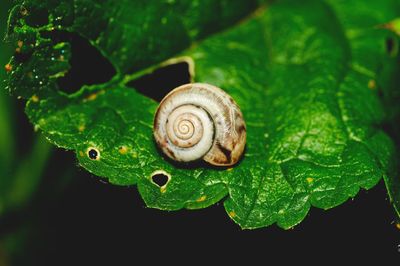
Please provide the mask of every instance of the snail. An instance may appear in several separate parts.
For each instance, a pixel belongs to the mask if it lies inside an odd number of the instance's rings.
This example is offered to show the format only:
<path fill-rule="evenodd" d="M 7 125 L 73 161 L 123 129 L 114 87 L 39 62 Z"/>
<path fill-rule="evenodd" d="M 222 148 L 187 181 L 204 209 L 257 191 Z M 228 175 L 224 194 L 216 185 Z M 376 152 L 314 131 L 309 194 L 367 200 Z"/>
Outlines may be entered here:
<path fill-rule="evenodd" d="M 231 166 L 238 162 L 245 148 L 246 136 L 246 127 L 242 113 L 234 100 L 223 90 L 213 85 L 201 83 L 191 83 L 177 87 L 165 96 L 161 102 L 156 112 L 154 119 L 154 138 L 161 151 L 171 159 L 180 162 L 190 162 L 202 159 L 212 165 L 219 166 Z"/>

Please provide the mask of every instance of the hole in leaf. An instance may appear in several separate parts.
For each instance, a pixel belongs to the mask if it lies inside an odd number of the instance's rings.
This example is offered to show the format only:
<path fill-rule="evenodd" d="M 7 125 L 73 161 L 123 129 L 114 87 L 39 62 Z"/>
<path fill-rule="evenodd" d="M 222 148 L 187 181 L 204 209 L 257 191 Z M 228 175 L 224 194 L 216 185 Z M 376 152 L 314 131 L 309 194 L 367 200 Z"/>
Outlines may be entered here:
<path fill-rule="evenodd" d="M 26 9 L 21 9 L 21 13 L 24 12 L 28 15 L 26 16 L 25 20 L 26 24 L 32 27 L 39 27 L 47 25 L 49 22 L 49 13 L 46 9 L 33 7 L 28 10 Z"/>
<path fill-rule="evenodd" d="M 398 50 L 397 44 L 395 39 L 391 37 L 387 38 L 385 42 L 386 42 L 386 49 L 387 53 L 391 56 L 396 56 L 397 54 L 397 48 Z"/>
<path fill-rule="evenodd" d="M 155 171 L 157 172 L 153 173 L 151 178 L 153 183 L 154 183 L 160 187 L 162 187 L 166 185 L 169 182 L 170 178 L 170 177 L 166 172 L 162 171 Z"/>
<path fill-rule="evenodd" d="M 181 85 L 189 83 L 191 80 L 189 69 L 189 64 L 185 62 L 180 62 L 182 63 L 173 64 L 160 68 L 149 74 L 143 76 L 136 80 L 132 81 L 127 84 L 130 87 L 134 88 L 142 94 L 159 102 L 171 91 L 175 88 Z"/>
<path fill-rule="evenodd" d="M 84 85 L 92 85 L 106 83 L 115 76 L 116 72 L 113 66 L 108 59 L 103 56 L 98 49 L 93 46 L 87 39 L 78 34 L 62 31 L 54 31 L 50 33 L 47 33 L 54 43 L 65 42 L 69 42 L 71 45 L 71 56 L 70 63 L 71 67 L 64 77 L 59 78 L 57 82 L 61 91 L 68 93 L 73 93 L 79 90 Z"/>
<path fill-rule="evenodd" d="M 385 97 L 385 95 L 383 89 L 380 87 L 378 87 L 377 93 L 379 98 L 383 100 Z"/>
<path fill-rule="evenodd" d="M 88 156 L 91 160 L 98 160 L 100 158 L 100 154 L 98 150 L 94 148 L 89 148 L 87 152 Z"/>

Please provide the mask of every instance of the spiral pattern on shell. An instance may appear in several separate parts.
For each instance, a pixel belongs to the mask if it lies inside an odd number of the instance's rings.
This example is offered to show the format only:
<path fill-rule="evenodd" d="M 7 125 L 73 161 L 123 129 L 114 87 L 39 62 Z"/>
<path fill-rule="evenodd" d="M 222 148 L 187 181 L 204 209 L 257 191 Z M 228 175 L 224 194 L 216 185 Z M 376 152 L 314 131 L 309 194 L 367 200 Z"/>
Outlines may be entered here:
<path fill-rule="evenodd" d="M 157 143 L 161 150 L 170 158 L 176 161 L 184 162 L 188 162 L 202 159 L 214 165 L 227 166 L 235 164 L 240 158 L 245 146 L 246 138 L 246 128 L 242 114 L 237 104 L 226 92 L 212 85 L 200 83 L 193 83 L 180 86 L 169 93 L 161 102 L 154 118 L 154 136 Z"/>

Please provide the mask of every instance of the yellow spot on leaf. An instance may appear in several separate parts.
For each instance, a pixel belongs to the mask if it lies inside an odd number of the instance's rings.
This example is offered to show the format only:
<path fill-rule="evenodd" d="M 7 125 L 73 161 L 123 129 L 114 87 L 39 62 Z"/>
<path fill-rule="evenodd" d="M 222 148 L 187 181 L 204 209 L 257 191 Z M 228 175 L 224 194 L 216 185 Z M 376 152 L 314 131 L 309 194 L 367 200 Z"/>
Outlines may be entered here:
<path fill-rule="evenodd" d="M 20 49 L 23 45 L 23 40 L 22 42 L 21 40 L 17 42 L 17 45 Z"/>
<path fill-rule="evenodd" d="M 32 101 L 36 103 L 39 102 L 39 97 L 37 95 L 33 95 L 31 98 Z"/>
<path fill-rule="evenodd" d="M 396 223 L 396 228 L 400 230 L 400 223 Z"/>
<path fill-rule="evenodd" d="M 21 52 L 21 48 L 19 47 L 18 47 L 15 49 L 16 53 L 20 53 Z"/>
<path fill-rule="evenodd" d="M 97 94 L 95 93 L 94 93 L 90 95 L 86 98 L 86 100 L 91 101 L 95 100 L 97 98 Z"/>
<path fill-rule="evenodd" d="M 135 151 L 133 152 L 132 153 L 132 157 L 136 159 L 138 156 L 137 152 Z"/>
<path fill-rule="evenodd" d="M 368 88 L 372 90 L 376 88 L 376 81 L 372 79 L 370 80 L 369 80 L 368 84 Z"/>
<path fill-rule="evenodd" d="M 79 132 L 83 132 L 85 129 L 85 125 L 80 125 L 78 128 Z"/>
<path fill-rule="evenodd" d="M 28 15 L 28 11 L 25 7 L 21 7 L 20 12 L 22 16 L 24 16 Z"/>
<path fill-rule="evenodd" d="M 227 214 L 232 218 L 234 218 L 236 215 L 237 214 L 233 211 L 231 211 Z"/>
<path fill-rule="evenodd" d="M 234 169 L 232 168 L 228 168 L 227 171 L 232 171 Z"/>
<path fill-rule="evenodd" d="M 160 191 L 161 193 L 165 193 L 166 191 L 166 186 L 162 186 L 161 188 L 160 186 Z"/>
<path fill-rule="evenodd" d="M 64 61 L 65 59 L 63 55 L 62 54 L 59 58 L 59 61 Z"/>
<path fill-rule="evenodd" d="M 311 177 L 307 177 L 306 180 L 308 183 L 312 183 L 314 179 Z"/>
<path fill-rule="evenodd" d="M 128 148 L 125 146 L 121 146 L 119 149 L 119 153 L 123 155 L 127 154 L 128 152 Z"/>
<path fill-rule="evenodd" d="M 204 195 L 202 196 L 195 201 L 200 202 L 201 202 L 205 201 L 207 197 Z"/>
<path fill-rule="evenodd" d="M 82 158 L 83 157 L 85 156 L 84 152 L 80 151 L 79 150 L 79 154 Z"/>
<path fill-rule="evenodd" d="M 105 94 L 105 91 L 103 90 L 100 91 L 95 93 L 93 93 L 86 97 L 84 101 L 92 101 L 96 99 L 99 95 L 101 95 Z"/>

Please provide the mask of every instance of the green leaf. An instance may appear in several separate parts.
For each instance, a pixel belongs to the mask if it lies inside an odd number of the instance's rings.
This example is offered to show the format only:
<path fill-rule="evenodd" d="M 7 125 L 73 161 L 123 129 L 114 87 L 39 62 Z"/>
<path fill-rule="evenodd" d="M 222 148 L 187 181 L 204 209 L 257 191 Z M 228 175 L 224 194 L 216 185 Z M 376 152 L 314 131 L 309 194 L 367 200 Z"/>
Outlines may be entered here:
<path fill-rule="evenodd" d="M 136 185 L 147 206 L 168 210 L 204 208 L 225 198 L 224 205 L 229 216 L 243 228 L 257 228 L 275 223 L 284 228 L 290 228 L 303 220 L 311 206 L 328 209 L 338 205 L 355 196 L 359 190 L 372 188 L 383 177 L 394 176 L 395 159 L 393 143 L 380 127 L 389 112 L 379 99 L 392 93 L 395 87 L 391 82 L 398 60 L 398 38 L 390 30 L 378 26 L 399 17 L 400 9 L 396 1 L 289 1 L 278 1 L 270 6 L 256 8 L 258 1 L 165 1 L 56 1 L 36 1 L 32 0 L 15 7 L 10 16 L 8 38 L 16 43 L 22 40 L 21 54 L 12 58 L 8 84 L 9 91 L 28 100 L 26 110 L 31 122 L 57 146 L 76 151 L 80 164 L 91 172 L 119 185 Z M 240 105 L 247 123 L 248 136 L 246 153 L 239 165 L 229 169 L 203 167 L 190 168 L 172 164 L 160 155 L 155 146 L 152 134 L 152 120 L 158 103 L 127 86 L 129 82 L 160 67 L 177 62 L 188 62 L 193 81 L 211 83 L 226 90 Z M 116 74 L 110 81 L 99 85 L 83 86 L 78 92 L 70 94 L 60 91 L 56 80 L 70 71 L 71 45 L 55 38 L 60 31 L 77 33 L 88 40 L 115 68 Z M 150 179 L 159 170 L 170 176 L 167 185 L 160 187 Z M 91 160 L 87 153 L 94 148 L 99 154 L 96 160 Z M 44 13 L 49 20 L 33 19 Z"/>

